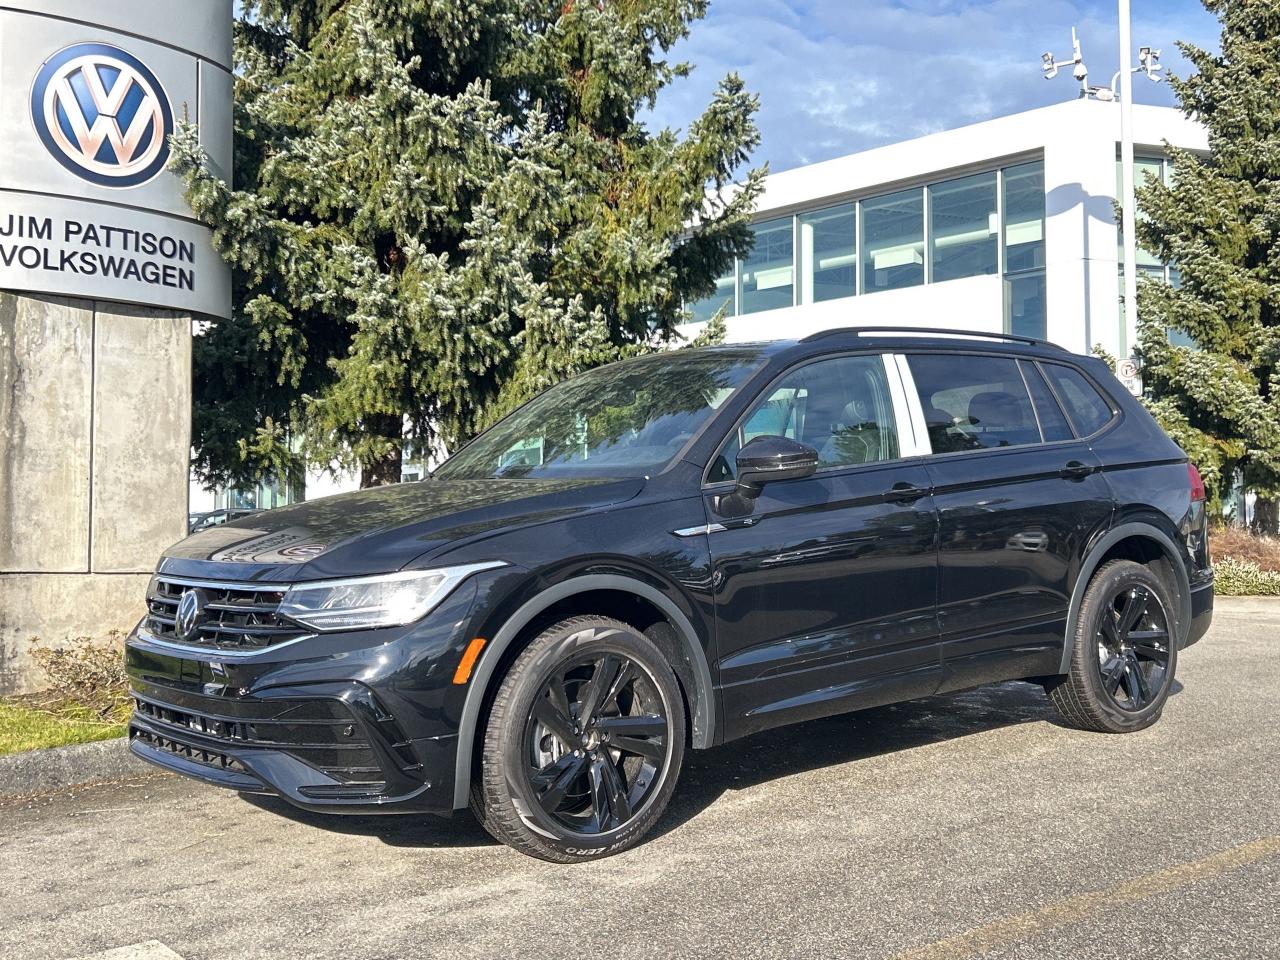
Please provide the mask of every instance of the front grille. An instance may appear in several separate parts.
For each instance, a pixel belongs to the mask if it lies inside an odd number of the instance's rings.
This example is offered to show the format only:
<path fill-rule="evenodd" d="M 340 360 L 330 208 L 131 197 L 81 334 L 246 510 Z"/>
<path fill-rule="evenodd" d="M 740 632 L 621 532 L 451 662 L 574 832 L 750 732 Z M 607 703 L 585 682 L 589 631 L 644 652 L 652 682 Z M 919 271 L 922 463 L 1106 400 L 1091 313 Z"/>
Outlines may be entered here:
<path fill-rule="evenodd" d="M 148 615 L 145 628 L 156 637 L 173 642 L 224 650 L 253 650 L 265 648 L 306 635 L 307 631 L 276 613 L 285 593 L 280 587 L 224 583 L 197 583 L 158 576 L 152 579 L 147 595 Z M 199 591 L 203 604 L 195 630 L 190 636 L 180 636 L 176 627 L 178 607 L 183 595 L 189 591 Z"/>
<path fill-rule="evenodd" d="M 131 730 L 132 737 L 148 736 L 162 740 L 161 748 L 204 762 L 225 765 L 236 762 L 217 751 L 217 747 L 271 749 L 286 753 L 339 781 L 382 788 L 382 770 L 360 724 L 338 700 L 318 699 L 238 701 L 235 712 L 218 713 L 158 703 L 134 694 L 136 716 L 165 735 L 160 737 L 136 723 Z M 215 758 L 212 762 L 199 759 L 205 755 Z M 167 742 L 177 745 L 175 750 L 163 744 Z"/>

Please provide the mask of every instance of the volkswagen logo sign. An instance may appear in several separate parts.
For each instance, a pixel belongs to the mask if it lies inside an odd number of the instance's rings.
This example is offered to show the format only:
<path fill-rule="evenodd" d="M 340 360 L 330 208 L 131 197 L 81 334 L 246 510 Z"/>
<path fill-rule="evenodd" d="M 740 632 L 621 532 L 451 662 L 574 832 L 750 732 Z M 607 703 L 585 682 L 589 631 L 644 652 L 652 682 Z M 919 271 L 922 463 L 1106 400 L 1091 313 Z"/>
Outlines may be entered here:
<path fill-rule="evenodd" d="M 49 153 L 66 169 L 94 185 L 121 188 L 136 187 L 153 179 L 163 170 L 169 156 L 168 138 L 174 130 L 173 110 L 166 94 L 153 72 L 132 54 L 105 43 L 80 43 L 60 50 L 41 65 L 31 92 L 31 113 L 38 135 Z"/>
<path fill-rule="evenodd" d="M 175 620 L 175 630 L 179 638 L 185 641 L 190 641 L 198 637 L 200 624 L 202 621 L 206 598 L 202 590 L 192 589 L 183 593 L 178 604 Z"/>

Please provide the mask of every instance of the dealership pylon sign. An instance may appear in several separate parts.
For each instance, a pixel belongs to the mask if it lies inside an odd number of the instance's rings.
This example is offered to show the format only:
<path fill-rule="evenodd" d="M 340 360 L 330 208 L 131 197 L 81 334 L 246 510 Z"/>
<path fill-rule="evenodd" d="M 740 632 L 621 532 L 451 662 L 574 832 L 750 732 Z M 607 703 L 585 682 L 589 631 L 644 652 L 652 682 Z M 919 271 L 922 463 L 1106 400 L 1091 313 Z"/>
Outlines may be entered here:
<path fill-rule="evenodd" d="M 214 165 L 229 178 L 231 161 L 231 37 L 225 3 L 214 0 L 134 0 L 127 4 L 90 3 L 85 0 L 13 0 L 0 9 L 0 128 L 7 149 L 0 154 L 0 288 L 140 304 L 223 318 L 230 312 L 230 274 L 183 199 L 181 182 L 168 168 L 171 138 L 180 117 L 198 121 L 202 142 Z"/>

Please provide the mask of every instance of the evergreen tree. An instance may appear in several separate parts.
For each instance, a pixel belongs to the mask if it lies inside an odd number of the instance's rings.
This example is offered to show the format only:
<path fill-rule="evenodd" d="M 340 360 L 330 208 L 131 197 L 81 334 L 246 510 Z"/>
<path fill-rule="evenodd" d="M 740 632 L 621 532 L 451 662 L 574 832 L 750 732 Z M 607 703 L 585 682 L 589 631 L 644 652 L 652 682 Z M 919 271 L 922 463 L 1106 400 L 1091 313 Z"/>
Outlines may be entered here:
<path fill-rule="evenodd" d="M 685 135 L 647 129 L 642 116 L 663 88 L 689 71 L 664 56 L 706 10 L 706 0 L 263 0 L 248 5 L 236 31 L 235 184 L 217 179 L 188 126 L 175 137 L 175 167 L 185 178 L 190 202 L 235 272 L 234 317 L 196 338 L 196 467 L 208 482 L 241 483 L 269 475 L 297 476 L 302 461 L 358 466 L 365 485 L 399 480 L 404 424 L 418 449 L 455 446 L 526 397 L 578 370 L 672 342 L 686 302 L 712 292 L 715 278 L 751 244 L 748 226 L 763 172 L 750 172 L 740 189 L 730 185 L 758 141 L 754 100 L 731 75 Z"/>
<path fill-rule="evenodd" d="M 1186 79 L 1170 78 L 1183 112 L 1208 127 L 1209 156 L 1169 147 L 1173 173 L 1171 186 L 1150 181 L 1137 192 L 1143 217 L 1138 226 L 1138 240 L 1180 272 L 1180 282 L 1173 286 L 1144 279 L 1139 294 L 1141 356 L 1154 414 L 1201 468 L 1216 504 L 1240 470 L 1246 486 L 1258 492 L 1257 526 L 1275 533 L 1277 499 L 1280 493 L 1280 125 L 1280 7 L 1272 0 L 1202 0 L 1222 22 L 1220 54 L 1179 44 L 1196 71 Z M 1178 331 L 1193 340 L 1193 347 L 1171 345 L 1167 331 Z"/>

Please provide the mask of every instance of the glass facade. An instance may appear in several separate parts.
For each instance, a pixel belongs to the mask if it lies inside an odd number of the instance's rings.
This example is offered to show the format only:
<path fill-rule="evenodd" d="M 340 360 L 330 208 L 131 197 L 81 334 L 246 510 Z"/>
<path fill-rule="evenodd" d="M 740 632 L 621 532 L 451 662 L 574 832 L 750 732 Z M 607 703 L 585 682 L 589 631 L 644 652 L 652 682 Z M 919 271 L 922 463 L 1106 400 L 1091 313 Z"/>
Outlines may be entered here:
<path fill-rule="evenodd" d="M 801 215 L 798 220 L 800 252 L 801 303 L 812 303 L 855 295 L 857 291 L 857 207 L 853 202 Z"/>
<path fill-rule="evenodd" d="M 919 188 L 861 201 L 863 293 L 909 287 L 924 283 L 924 192 Z"/>
<path fill-rule="evenodd" d="M 1005 331 L 1041 337 L 1045 336 L 1045 192 L 1043 162 L 1037 160 L 882 195 L 832 205 L 754 224 L 755 244 L 751 253 L 717 281 L 715 295 L 686 305 L 695 322 L 706 322 L 722 308 L 732 316 L 976 276 L 1003 274 Z"/>
<path fill-rule="evenodd" d="M 694 322 L 704 323 L 710 320 L 724 307 L 726 318 L 736 315 L 736 263 L 730 271 L 716 280 L 715 292 L 710 296 L 686 305 L 691 314 Z"/>
<path fill-rule="evenodd" d="M 929 186 L 930 246 L 931 282 L 939 282 L 973 276 L 996 274 L 999 268 L 998 240 L 997 173 L 986 173 Z"/>
<path fill-rule="evenodd" d="M 1038 161 L 1007 168 L 1002 172 L 1003 212 L 1005 332 L 1044 339 L 1047 325 L 1047 299 L 1045 265 L 1045 189 L 1043 163 Z"/>
<path fill-rule="evenodd" d="M 755 244 L 751 253 L 741 262 L 739 304 L 739 313 L 747 314 L 794 305 L 794 228 L 792 218 L 787 217 L 754 225 Z"/>

